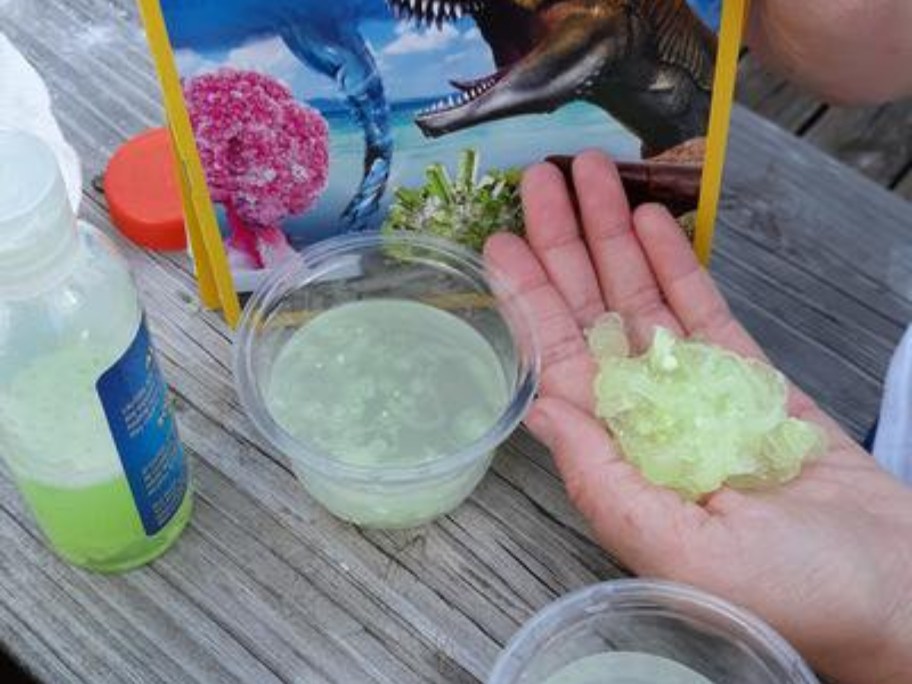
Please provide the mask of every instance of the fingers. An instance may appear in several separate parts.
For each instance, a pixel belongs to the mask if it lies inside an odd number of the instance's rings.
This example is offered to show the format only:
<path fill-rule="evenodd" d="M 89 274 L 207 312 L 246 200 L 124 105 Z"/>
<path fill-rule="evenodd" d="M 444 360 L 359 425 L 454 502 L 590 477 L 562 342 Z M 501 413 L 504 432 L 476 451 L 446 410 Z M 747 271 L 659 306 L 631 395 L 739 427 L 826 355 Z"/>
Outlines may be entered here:
<path fill-rule="evenodd" d="M 732 315 L 729 307 L 710 276 L 699 263 L 688 241 L 675 220 L 664 207 L 657 205 L 644 205 L 637 210 L 634 216 L 636 232 L 670 310 L 681 323 L 685 334 L 699 338 L 749 357 L 765 358 L 762 350 Z"/>
<path fill-rule="evenodd" d="M 580 235 L 576 214 L 562 173 L 552 164 L 539 164 L 527 170 L 523 176 L 522 193 L 527 235 L 535 253 L 555 287 L 560 292 L 576 322 L 583 327 L 590 326 L 605 309 L 595 272 L 586 247 Z"/>
<path fill-rule="evenodd" d="M 537 402 L 526 420 L 527 427 L 551 450 L 572 501 L 592 526 L 598 540 L 619 557 L 621 561 L 639 573 L 661 573 L 681 555 L 674 551 L 690 541 L 709 516 L 701 507 L 683 501 L 675 492 L 651 484 L 631 465 L 621 458 L 604 428 L 596 419 L 565 401 L 545 397 Z"/>
<path fill-rule="evenodd" d="M 542 395 L 559 397 L 585 410 L 591 411 L 594 401 L 592 386 L 596 366 L 589 352 L 581 330 L 562 297 L 549 280 L 544 269 L 526 242 L 517 236 L 501 233 L 489 239 L 485 247 L 485 258 L 487 263 L 507 279 L 511 292 L 508 297 L 519 302 L 531 315 L 533 325 L 538 334 L 542 363 L 541 390 Z"/>
<path fill-rule="evenodd" d="M 585 235 L 607 307 L 618 312 L 624 317 L 635 348 L 642 349 L 651 341 L 653 328 L 658 324 L 679 334 L 680 327 L 664 305 L 662 296 L 645 254 L 632 228 L 631 216 L 625 193 L 615 166 L 605 154 L 598 152 L 584 152 L 573 161 L 573 174 Z"/>
<path fill-rule="evenodd" d="M 767 360 L 762 350 L 732 314 L 725 300 L 711 277 L 699 263 L 689 243 L 675 221 L 664 207 L 657 205 L 644 205 L 635 212 L 634 219 L 637 234 L 670 309 L 681 323 L 686 334 L 733 351 L 743 356 Z M 844 435 L 835 422 L 798 388 L 790 384 L 789 397 L 789 414 L 821 425 L 833 438 Z"/>

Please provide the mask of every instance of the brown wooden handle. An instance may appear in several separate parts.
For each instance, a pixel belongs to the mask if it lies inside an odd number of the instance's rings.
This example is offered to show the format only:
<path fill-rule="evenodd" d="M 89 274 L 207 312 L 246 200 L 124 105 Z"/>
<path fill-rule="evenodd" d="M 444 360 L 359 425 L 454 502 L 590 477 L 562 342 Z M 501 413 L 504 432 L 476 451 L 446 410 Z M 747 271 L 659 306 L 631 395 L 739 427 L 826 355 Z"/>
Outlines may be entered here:
<path fill-rule="evenodd" d="M 632 207 L 654 202 L 664 204 L 674 215 L 678 216 L 696 210 L 699 201 L 702 167 L 696 164 L 641 161 L 643 162 L 618 162 L 617 167 L 627 196 Z M 571 174 L 572 156 L 553 156 L 546 159 L 561 169 L 572 188 Z"/>

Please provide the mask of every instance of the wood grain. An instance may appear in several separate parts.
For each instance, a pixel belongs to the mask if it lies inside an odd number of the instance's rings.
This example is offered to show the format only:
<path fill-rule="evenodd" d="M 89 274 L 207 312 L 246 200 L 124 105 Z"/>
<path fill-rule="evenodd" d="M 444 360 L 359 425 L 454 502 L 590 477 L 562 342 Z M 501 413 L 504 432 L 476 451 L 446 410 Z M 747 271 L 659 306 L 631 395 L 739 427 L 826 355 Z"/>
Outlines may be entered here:
<path fill-rule="evenodd" d="M 884 186 L 891 188 L 912 160 L 912 99 L 873 107 L 839 108 L 831 107 L 805 135 L 805 139 Z"/>
<path fill-rule="evenodd" d="M 738 102 L 789 131 L 796 133 L 804 130 L 827 109 L 826 105 L 810 94 L 767 69 L 751 54 L 745 54 L 740 63 L 736 94 Z"/>
<path fill-rule="evenodd" d="M 197 306 L 191 266 L 184 254 L 154 254 L 133 249 L 110 229 L 102 197 L 89 182 L 124 138 L 163 121 L 156 82 L 129 0 L 12 0 L 4 4 L 4 31 L 46 75 L 64 130 L 82 157 L 87 177 L 82 216 L 105 229 L 121 247 L 135 273 L 168 381 L 174 390 L 182 435 L 194 467 L 197 506 L 186 533 L 169 553 L 146 568 L 118 577 L 95 576 L 60 563 L 46 547 L 7 475 L 0 475 L 0 636 L 6 649 L 42 682 L 148 682 L 473 683 L 483 680 L 503 644 L 532 613 L 567 591 L 624 573 L 595 543 L 568 501 L 547 452 L 521 429 L 501 450 L 489 475 L 465 505 L 435 524 L 408 532 L 366 532 L 335 520 L 303 492 L 282 456 L 271 451 L 241 411 L 230 377 L 232 335 L 221 320 Z M 858 436 L 875 415 L 883 368 L 904 323 L 912 319 L 912 256 L 898 237 L 912 222 L 910 206 L 777 128 L 740 109 L 736 112 L 714 270 L 736 311 L 775 359 Z"/>
<path fill-rule="evenodd" d="M 842 107 L 830 106 L 780 76 L 769 71 L 749 52 L 741 59 L 738 87 L 738 100 L 755 112 L 809 141 L 818 148 L 864 174 L 884 187 L 894 189 L 905 199 L 912 198 L 910 188 L 912 173 L 912 98 L 879 106 L 857 107 Z"/>

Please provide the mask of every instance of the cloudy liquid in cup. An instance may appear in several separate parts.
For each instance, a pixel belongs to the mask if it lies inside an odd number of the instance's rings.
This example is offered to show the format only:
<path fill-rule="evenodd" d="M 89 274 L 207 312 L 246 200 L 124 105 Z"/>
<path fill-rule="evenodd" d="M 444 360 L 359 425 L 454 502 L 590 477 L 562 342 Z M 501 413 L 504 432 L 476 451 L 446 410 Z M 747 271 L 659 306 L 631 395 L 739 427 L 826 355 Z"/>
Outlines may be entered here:
<path fill-rule="evenodd" d="M 590 656 L 569 664 L 546 679 L 542 684 L 714 684 L 710 680 L 679 663 L 669 659 L 644 653 L 630 652 L 611 652 Z"/>
<path fill-rule="evenodd" d="M 292 436 L 343 463 L 362 466 L 411 465 L 434 461 L 467 447 L 491 429 L 505 409 L 509 398 L 506 378 L 498 356 L 485 337 L 460 318 L 432 306 L 406 300 L 380 299 L 349 303 L 319 314 L 292 335 L 277 356 L 265 394 L 266 404 L 275 421 Z"/>

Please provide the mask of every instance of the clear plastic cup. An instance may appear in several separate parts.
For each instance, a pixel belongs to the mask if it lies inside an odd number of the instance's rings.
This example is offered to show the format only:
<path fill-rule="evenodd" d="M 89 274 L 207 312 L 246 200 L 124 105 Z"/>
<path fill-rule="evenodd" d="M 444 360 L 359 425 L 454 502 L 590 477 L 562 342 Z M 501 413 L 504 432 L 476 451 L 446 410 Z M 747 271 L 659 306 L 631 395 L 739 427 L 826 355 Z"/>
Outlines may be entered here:
<path fill-rule="evenodd" d="M 539 367 L 537 346 L 531 323 L 519 297 L 509 291 L 503 278 L 487 269 L 477 255 L 453 243 L 423 236 L 362 233 L 326 240 L 280 266 L 261 285 L 245 306 L 235 345 L 234 370 L 235 382 L 243 407 L 262 435 L 279 451 L 288 457 L 298 478 L 311 495 L 338 517 L 366 527 L 405 528 L 422 524 L 453 510 L 470 494 L 488 469 L 495 449 L 512 433 L 524 416 L 537 390 Z M 396 463 L 365 466 L 346 462 L 292 436 L 271 415 L 265 397 L 274 362 L 291 336 L 316 316 L 340 305 L 372 298 L 410 300 L 441 308 L 472 326 L 490 344 L 500 362 L 508 388 L 509 399 L 504 410 L 481 438 L 457 451 L 420 463 Z"/>
<path fill-rule="evenodd" d="M 647 580 L 618 580 L 592 586 L 567 595 L 535 615 L 511 640 L 495 665 L 487 684 L 541 684 L 568 666 L 596 654 L 626 652 L 641 653 L 668 659 L 693 671 L 715 684 L 819 684 L 812 672 L 790 645 L 760 619 L 722 600 L 684 585 Z M 595 681 L 614 682 L 607 673 Z M 582 678 L 581 684 L 593 681 Z"/>

